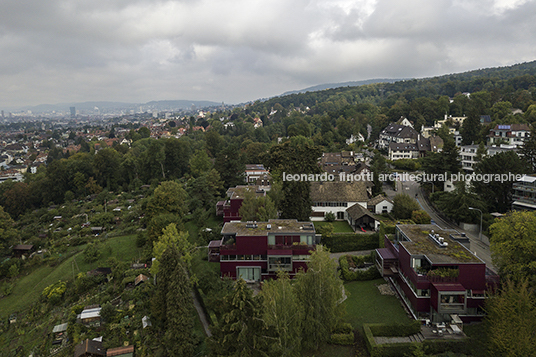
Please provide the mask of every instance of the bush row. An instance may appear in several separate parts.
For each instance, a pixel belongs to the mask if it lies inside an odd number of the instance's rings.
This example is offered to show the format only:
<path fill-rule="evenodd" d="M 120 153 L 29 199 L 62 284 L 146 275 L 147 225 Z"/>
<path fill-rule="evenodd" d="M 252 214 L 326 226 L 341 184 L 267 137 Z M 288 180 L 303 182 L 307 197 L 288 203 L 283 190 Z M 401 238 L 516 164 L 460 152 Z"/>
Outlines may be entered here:
<path fill-rule="evenodd" d="M 375 249 L 379 247 L 379 241 L 377 233 L 369 234 L 354 234 L 351 233 L 347 234 L 337 234 L 332 236 L 322 237 L 322 242 L 332 253 Z"/>
<path fill-rule="evenodd" d="M 415 328 L 416 325 L 405 329 L 400 325 L 395 328 L 394 325 L 387 325 L 380 327 L 383 324 L 364 324 L 363 327 L 366 345 L 371 357 L 391 357 L 407 355 L 412 355 L 413 351 L 420 345 L 416 342 L 376 344 L 373 336 L 384 336 L 398 328 L 402 327 L 402 331 L 407 333 L 411 332 L 411 328 Z M 434 355 L 447 352 L 460 353 L 465 354 L 469 353 L 468 344 L 468 340 L 424 340 L 422 344 L 424 352 L 428 355 Z M 383 332 L 379 335 L 375 333 L 378 329 Z M 400 334 L 390 336 L 405 336 Z M 420 322 L 416 321 L 419 325 L 420 331 Z"/>
<path fill-rule="evenodd" d="M 377 269 L 374 265 L 370 266 L 367 270 L 349 271 L 349 264 L 346 256 L 339 257 L 339 263 L 340 265 L 342 278 L 346 281 L 356 281 L 372 280 L 376 279 L 381 278 L 381 275 Z"/>

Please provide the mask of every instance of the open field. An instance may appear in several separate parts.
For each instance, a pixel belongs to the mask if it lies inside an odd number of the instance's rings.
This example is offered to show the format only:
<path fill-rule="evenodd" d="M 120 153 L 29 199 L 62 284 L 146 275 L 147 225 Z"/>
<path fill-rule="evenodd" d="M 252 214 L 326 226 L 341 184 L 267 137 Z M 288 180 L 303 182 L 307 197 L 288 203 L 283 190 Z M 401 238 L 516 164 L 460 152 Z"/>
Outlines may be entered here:
<path fill-rule="evenodd" d="M 39 299 L 40 295 L 44 288 L 60 280 L 67 281 L 73 279 L 73 275 L 100 267 L 106 266 L 106 260 L 112 256 L 121 261 L 129 262 L 138 257 L 141 251 L 135 244 L 136 236 L 134 235 L 125 236 L 110 238 L 104 242 L 100 243 L 101 251 L 101 255 L 97 261 L 90 263 L 83 262 L 83 250 L 84 246 L 77 247 L 78 252 L 55 267 L 44 265 L 37 268 L 29 274 L 18 279 L 13 290 L 12 294 L 0 300 L 0 317 L 4 318 L 15 312 L 26 309 L 33 303 Z"/>

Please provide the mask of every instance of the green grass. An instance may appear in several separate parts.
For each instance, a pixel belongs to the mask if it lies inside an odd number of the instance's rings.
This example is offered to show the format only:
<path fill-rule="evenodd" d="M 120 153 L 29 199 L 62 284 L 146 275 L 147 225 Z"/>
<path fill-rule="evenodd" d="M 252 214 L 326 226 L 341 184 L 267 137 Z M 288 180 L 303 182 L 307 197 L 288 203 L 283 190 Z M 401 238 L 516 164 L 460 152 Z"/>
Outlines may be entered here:
<path fill-rule="evenodd" d="M 109 257 L 114 256 L 119 260 L 129 262 L 138 257 L 141 250 L 135 245 L 136 235 L 125 236 L 110 238 L 106 241 L 101 243 L 101 256 L 97 261 L 90 263 L 84 262 L 82 250 L 55 267 L 50 267 L 45 265 L 37 268 L 29 274 L 18 279 L 13 290 L 12 294 L 0 300 L 0 317 L 4 317 L 8 316 L 12 313 L 26 309 L 38 300 L 44 288 L 60 280 L 66 281 L 73 279 L 73 270 L 75 275 L 81 272 L 87 272 L 98 267 L 106 266 L 106 261 Z"/>
<path fill-rule="evenodd" d="M 354 233 L 353 229 L 350 226 L 347 221 L 342 221 L 326 222 L 324 221 L 316 222 L 317 221 L 313 222 L 316 227 L 320 227 L 324 226 L 328 224 L 332 224 L 333 226 L 333 232 L 336 233 Z"/>
<path fill-rule="evenodd" d="M 354 329 L 361 330 L 364 323 L 398 323 L 402 324 L 409 323 L 411 320 L 407 315 L 396 296 L 385 295 L 381 295 L 376 285 L 386 283 L 382 278 L 377 280 L 348 282 L 344 284 L 348 297 L 346 301 L 347 319 L 352 325 Z"/>

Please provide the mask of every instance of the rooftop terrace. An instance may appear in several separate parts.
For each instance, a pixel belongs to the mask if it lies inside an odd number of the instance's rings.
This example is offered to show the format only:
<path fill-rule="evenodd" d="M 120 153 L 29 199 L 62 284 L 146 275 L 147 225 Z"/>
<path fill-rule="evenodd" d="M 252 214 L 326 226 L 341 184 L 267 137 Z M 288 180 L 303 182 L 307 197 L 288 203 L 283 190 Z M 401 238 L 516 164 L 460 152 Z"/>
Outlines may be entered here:
<path fill-rule="evenodd" d="M 267 222 L 229 222 L 225 223 L 221 231 L 222 235 L 236 234 L 238 236 L 266 236 L 270 233 L 277 234 L 295 234 L 308 233 L 315 234 L 315 230 L 314 225 L 310 222 L 299 222 L 295 220 L 272 219 Z"/>
<path fill-rule="evenodd" d="M 448 236 L 457 232 L 453 230 L 443 230 L 435 225 L 423 225 L 410 224 L 406 225 L 397 225 L 398 228 L 410 241 L 400 241 L 400 243 L 411 255 L 424 255 L 434 264 L 449 264 L 472 263 L 483 263 L 482 261 L 461 244 Z M 429 235 L 432 232 L 442 238 L 443 242 L 448 244 L 442 246 L 431 239 Z"/>

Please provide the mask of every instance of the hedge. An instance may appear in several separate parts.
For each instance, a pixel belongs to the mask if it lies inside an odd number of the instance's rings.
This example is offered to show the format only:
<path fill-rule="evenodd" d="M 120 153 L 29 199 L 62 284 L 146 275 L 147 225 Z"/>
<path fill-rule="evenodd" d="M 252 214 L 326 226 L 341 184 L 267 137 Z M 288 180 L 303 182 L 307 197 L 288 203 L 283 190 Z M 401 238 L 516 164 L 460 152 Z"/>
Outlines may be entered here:
<path fill-rule="evenodd" d="M 372 280 L 376 279 L 381 278 L 381 275 L 374 264 L 365 270 L 349 271 L 349 264 L 347 258 L 349 256 L 341 256 L 339 259 L 339 263 L 340 265 L 342 278 L 346 281 L 357 281 Z M 370 256 L 364 256 L 367 257 L 372 257 Z"/>
<path fill-rule="evenodd" d="M 377 233 L 369 234 L 356 234 L 351 233 L 347 234 L 334 234 L 331 236 L 322 236 L 322 243 L 333 253 L 353 251 L 370 250 L 375 249 L 379 247 L 379 241 Z"/>
<path fill-rule="evenodd" d="M 402 356 L 407 354 L 409 355 L 418 343 L 400 343 L 380 344 L 376 344 L 373 333 L 370 328 L 370 324 L 364 324 L 363 327 L 365 338 L 366 345 L 371 357 L 395 357 Z"/>
<path fill-rule="evenodd" d="M 342 323 L 334 329 L 333 333 L 336 334 L 348 334 L 352 332 L 353 330 L 353 328 L 351 324 L 349 323 Z"/>
<path fill-rule="evenodd" d="M 415 342 L 378 344 L 375 343 L 374 336 L 392 337 L 399 336 L 409 336 L 420 332 L 421 325 L 420 321 L 413 321 L 410 325 L 364 324 L 363 327 L 366 345 L 371 357 L 381 357 L 402 356 L 406 354 L 410 355 L 414 349 L 419 343 Z M 468 339 L 460 340 L 439 340 L 441 339 L 431 340 L 426 339 L 422 343 L 425 354 L 434 355 L 447 352 L 461 353 L 465 354 L 469 353 L 468 343 L 470 343 Z"/>
<path fill-rule="evenodd" d="M 331 344 L 342 345 L 353 345 L 354 341 L 354 335 L 351 331 L 351 333 L 345 333 L 347 334 L 339 333 L 333 334 L 332 333 L 330 342 Z"/>

